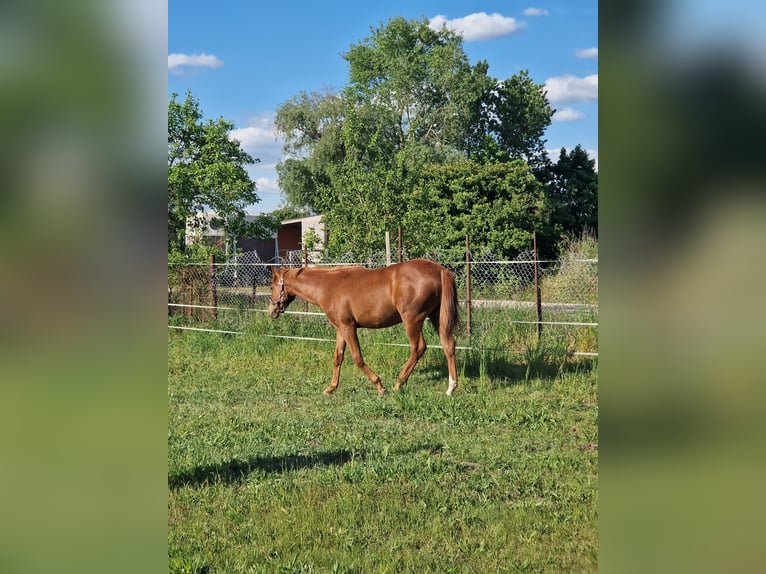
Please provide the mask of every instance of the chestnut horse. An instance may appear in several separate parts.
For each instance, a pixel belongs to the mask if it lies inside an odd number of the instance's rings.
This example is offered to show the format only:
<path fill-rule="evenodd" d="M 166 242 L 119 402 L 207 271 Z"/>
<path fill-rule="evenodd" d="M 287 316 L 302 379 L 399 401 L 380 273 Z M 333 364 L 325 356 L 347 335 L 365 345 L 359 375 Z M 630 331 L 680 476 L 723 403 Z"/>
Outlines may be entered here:
<path fill-rule="evenodd" d="M 377 269 L 368 269 L 361 267 L 272 269 L 273 275 L 269 314 L 275 320 L 296 297 L 320 307 L 336 330 L 336 343 L 334 355 L 332 380 L 323 393 L 330 394 L 337 388 L 346 345 L 350 348 L 354 362 L 377 388 L 380 394 L 386 392 L 380 378 L 364 363 L 357 336 L 357 328 L 384 328 L 403 322 L 410 345 L 410 356 L 399 374 L 394 388 L 398 391 L 407 380 L 426 348 L 422 327 L 426 318 L 430 319 L 438 333 L 447 362 L 449 378 L 446 394 L 451 395 L 457 384 L 453 330 L 458 322 L 456 285 L 453 273 L 435 262 L 417 259 Z"/>

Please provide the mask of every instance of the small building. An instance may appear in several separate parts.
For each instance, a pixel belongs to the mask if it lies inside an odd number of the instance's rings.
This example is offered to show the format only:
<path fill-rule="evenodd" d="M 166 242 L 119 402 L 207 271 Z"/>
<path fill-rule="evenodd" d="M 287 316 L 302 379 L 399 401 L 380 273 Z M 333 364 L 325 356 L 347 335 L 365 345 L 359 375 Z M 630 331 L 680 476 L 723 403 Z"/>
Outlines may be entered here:
<path fill-rule="evenodd" d="M 265 239 L 259 239 L 244 237 L 227 237 L 222 225 L 215 221 L 217 213 L 210 211 L 198 213 L 196 217 L 198 223 L 187 222 L 186 237 L 186 245 L 200 241 L 219 246 L 225 253 L 246 252 L 256 252 L 262 261 L 275 261 L 277 257 L 284 258 L 291 252 L 302 250 L 308 235 L 314 235 L 316 243 L 310 253 L 316 255 L 323 249 L 327 239 L 324 223 L 321 215 L 317 215 L 283 221 L 279 229 L 272 237 Z M 248 214 L 245 219 L 249 222 L 256 220 L 257 216 Z"/>
<path fill-rule="evenodd" d="M 306 240 L 307 235 L 313 234 L 317 239 L 311 253 L 316 254 L 322 251 L 326 243 L 327 239 L 324 222 L 322 220 L 322 215 L 316 215 L 307 217 L 287 220 L 283 221 L 277 235 L 275 248 L 281 257 L 284 257 L 287 252 L 301 250 Z"/>

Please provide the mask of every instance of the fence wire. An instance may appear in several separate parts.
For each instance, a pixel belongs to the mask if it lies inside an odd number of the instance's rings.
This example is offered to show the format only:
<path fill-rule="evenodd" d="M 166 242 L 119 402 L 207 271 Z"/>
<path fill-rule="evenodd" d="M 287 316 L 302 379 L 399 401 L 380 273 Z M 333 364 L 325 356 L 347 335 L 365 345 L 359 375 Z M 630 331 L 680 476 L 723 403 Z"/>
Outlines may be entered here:
<path fill-rule="evenodd" d="M 438 261 L 455 274 L 464 324 L 470 303 L 470 330 L 464 326 L 456 335 L 472 347 L 515 350 L 528 349 L 541 344 L 564 349 L 568 353 L 594 355 L 598 353 L 598 259 L 570 259 L 551 261 L 535 261 L 533 252 L 527 252 L 508 262 L 485 258 L 469 261 Z M 263 262 L 254 251 L 231 256 L 226 262 L 168 267 L 168 312 L 171 326 L 202 327 L 239 332 L 267 309 L 270 294 L 273 262 Z M 278 265 L 296 267 L 305 264 L 323 266 L 358 265 L 370 268 L 383 266 L 387 262 L 385 253 L 376 254 L 361 262 L 348 256 L 329 261 L 305 256 L 303 252 L 295 251 L 280 259 Z M 323 312 L 297 298 L 286 314 L 322 322 Z M 537 316 L 535 270 L 540 290 L 542 317 Z M 466 271 L 470 271 L 470 300 Z M 539 325 L 543 325 L 543 339 L 538 333 Z M 335 338 L 329 327 L 327 336 Z"/>

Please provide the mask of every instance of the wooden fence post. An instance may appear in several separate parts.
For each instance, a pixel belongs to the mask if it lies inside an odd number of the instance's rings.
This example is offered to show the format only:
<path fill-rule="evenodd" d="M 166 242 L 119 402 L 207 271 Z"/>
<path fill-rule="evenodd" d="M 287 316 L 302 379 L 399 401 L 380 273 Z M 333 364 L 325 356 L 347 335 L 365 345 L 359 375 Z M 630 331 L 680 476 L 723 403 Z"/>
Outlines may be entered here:
<path fill-rule="evenodd" d="M 465 242 L 466 260 L 465 268 L 466 282 L 466 314 L 467 332 L 470 340 L 472 330 L 471 327 L 471 274 L 470 263 L 471 259 L 470 252 L 470 244 L 469 235 L 466 234 Z"/>
<path fill-rule="evenodd" d="M 257 300 L 257 296 L 258 268 L 257 266 L 253 266 L 252 269 L 252 275 L 251 273 L 252 281 L 251 306 L 251 307 L 255 307 L 256 302 Z"/>
<path fill-rule="evenodd" d="M 212 308 L 212 315 L 215 320 L 218 320 L 217 299 L 217 293 L 215 277 L 215 258 L 213 253 L 211 253 L 209 259 L 209 286 L 210 290 L 209 299 L 209 304 Z"/>
<path fill-rule="evenodd" d="M 188 276 L 188 270 L 185 266 L 181 271 L 181 294 L 182 314 L 184 317 L 191 318 L 191 307 L 189 306 L 191 303 L 190 288 Z"/>
<path fill-rule="evenodd" d="M 303 250 L 303 267 L 306 268 L 308 267 L 308 250 L 307 246 L 304 241 Z M 308 302 L 304 300 L 304 302 L 303 306 L 304 312 L 308 312 Z"/>
<path fill-rule="evenodd" d="M 542 330 L 542 323 L 541 294 L 538 269 L 538 261 L 536 241 L 536 234 L 533 230 L 533 254 L 534 276 L 535 297 L 537 321 L 537 335 L 538 343 L 540 342 Z"/>

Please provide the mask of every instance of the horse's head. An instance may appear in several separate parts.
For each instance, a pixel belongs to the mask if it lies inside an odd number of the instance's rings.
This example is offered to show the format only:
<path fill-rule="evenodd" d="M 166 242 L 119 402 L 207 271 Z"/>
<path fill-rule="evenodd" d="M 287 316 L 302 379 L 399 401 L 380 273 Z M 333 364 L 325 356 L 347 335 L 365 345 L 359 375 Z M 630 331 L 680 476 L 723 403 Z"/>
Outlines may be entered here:
<path fill-rule="evenodd" d="M 294 300 L 295 296 L 289 294 L 285 286 L 285 277 L 287 270 L 274 268 L 272 270 L 271 294 L 268 309 L 269 316 L 273 319 L 275 319 L 284 312 L 287 306 Z"/>

